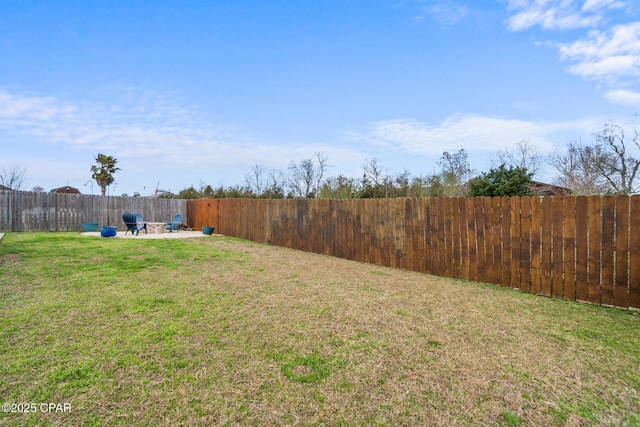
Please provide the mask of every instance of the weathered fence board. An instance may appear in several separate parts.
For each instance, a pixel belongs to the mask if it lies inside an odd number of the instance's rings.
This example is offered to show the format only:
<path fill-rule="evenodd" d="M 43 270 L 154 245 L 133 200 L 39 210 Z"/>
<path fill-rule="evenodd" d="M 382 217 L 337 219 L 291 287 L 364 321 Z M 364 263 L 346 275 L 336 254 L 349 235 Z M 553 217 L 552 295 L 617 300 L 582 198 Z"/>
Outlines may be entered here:
<path fill-rule="evenodd" d="M 618 196 L 616 199 L 616 213 L 615 224 L 616 230 L 615 239 L 615 272 L 614 295 L 614 305 L 620 307 L 628 307 L 628 283 L 629 255 L 628 251 L 629 247 L 629 196 Z"/>
<path fill-rule="evenodd" d="M 563 264 L 564 246 L 563 242 L 564 230 L 564 198 L 559 197 L 555 197 L 552 202 L 553 206 L 552 221 L 553 232 L 552 265 L 552 283 L 551 296 L 563 298 Z"/>
<path fill-rule="evenodd" d="M 190 224 L 196 229 L 209 224 L 222 234 L 376 264 L 446 276 L 494 283 L 542 295 L 627 308 L 640 308 L 640 196 L 588 196 L 555 198 L 535 197 L 330 200 L 270 200 L 230 199 L 189 201 L 187 212 Z M 81 208 L 71 203 L 63 209 L 65 215 Z"/>
<path fill-rule="evenodd" d="M 629 266 L 628 297 L 628 307 L 640 308 L 640 195 L 630 197 L 630 223 Z"/>
<path fill-rule="evenodd" d="M 563 291 L 563 296 L 567 299 L 575 300 L 576 285 L 575 266 L 575 255 L 576 251 L 575 228 L 576 220 L 575 213 L 576 199 L 573 197 L 567 197 L 564 201 L 564 214 L 563 218 L 564 232 L 564 250 L 563 267 L 564 271 L 563 280 L 564 284 Z"/>
<path fill-rule="evenodd" d="M 609 195 L 602 197 L 601 220 L 601 276 L 601 304 L 611 306 L 614 304 L 614 289 L 615 271 L 614 267 L 615 229 L 615 197 Z"/>
<path fill-rule="evenodd" d="M 587 301 L 588 295 L 587 269 L 588 239 L 588 199 L 584 196 L 580 196 L 576 198 L 576 224 L 575 228 L 576 238 L 576 300 Z"/>

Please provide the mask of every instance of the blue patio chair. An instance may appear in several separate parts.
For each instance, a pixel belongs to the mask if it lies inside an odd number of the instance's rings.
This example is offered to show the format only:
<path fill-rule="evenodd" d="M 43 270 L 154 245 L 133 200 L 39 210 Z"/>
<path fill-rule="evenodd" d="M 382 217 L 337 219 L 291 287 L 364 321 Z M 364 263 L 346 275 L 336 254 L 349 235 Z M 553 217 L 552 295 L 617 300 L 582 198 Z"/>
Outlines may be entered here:
<path fill-rule="evenodd" d="M 183 218 L 183 214 L 176 214 L 173 219 L 172 221 L 166 221 L 167 227 L 167 231 L 168 229 L 170 233 L 171 232 L 175 229 L 179 231 L 179 226 Z"/>
<path fill-rule="evenodd" d="M 129 231 L 131 231 L 133 235 L 134 231 L 138 235 L 138 232 L 136 224 L 137 224 L 135 215 L 132 213 L 124 213 L 122 217 L 127 229 L 125 232 L 125 236 Z"/>
<path fill-rule="evenodd" d="M 138 213 L 135 213 L 136 221 L 136 227 L 137 231 L 136 233 L 137 235 L 139 231 L 144 230 L 146 235 L 147 233 L 147 224 L 143 219 L 143 215 Z"/>

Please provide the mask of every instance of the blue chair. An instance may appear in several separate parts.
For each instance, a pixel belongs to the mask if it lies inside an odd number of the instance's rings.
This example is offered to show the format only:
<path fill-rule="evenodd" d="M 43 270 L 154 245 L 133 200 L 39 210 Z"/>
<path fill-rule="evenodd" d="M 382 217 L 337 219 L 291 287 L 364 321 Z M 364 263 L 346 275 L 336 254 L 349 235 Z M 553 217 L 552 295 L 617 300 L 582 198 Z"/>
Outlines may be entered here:
<path fill-rule="evenodd" d="M 179 226 L 183 218 L 183 214 L 176 214 L 173 219 L 172 221 L 168 221 L 166 222 L 167 226 L 167 231 L 168 229 L 170 233 L 171 232 L 175 229 L 179 231 Z"/>
<path fill-rule="evenodd" d="M 146 222 L 142 221 L 142 215 L 140 214 L 125 213 L 123 216 L 123 220 L 127 228 L 125 235 L 130 231 L 131 231 L 133 235 L 134 231 L 137 237 L 140 230 L 144 229 L 145 233 L 147 232 Z"/>
<path fill-rule="evenodd" d="M 144 230 L 146 235 L 147 233 L 147 224 L 143 219 L 143 215 L 138 213 L 135 213 L 136 221 L 136 227 L 137 231 L 136 233 L 137 235 L 140 230 Z"/>

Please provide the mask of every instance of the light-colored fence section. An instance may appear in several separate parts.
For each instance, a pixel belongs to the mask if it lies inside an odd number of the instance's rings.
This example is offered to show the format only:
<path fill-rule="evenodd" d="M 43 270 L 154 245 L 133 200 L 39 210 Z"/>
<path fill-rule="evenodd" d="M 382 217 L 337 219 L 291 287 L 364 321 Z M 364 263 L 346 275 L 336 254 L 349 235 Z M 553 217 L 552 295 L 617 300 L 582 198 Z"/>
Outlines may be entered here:
<path fill-rule="evenodd" d="M 57 231 L 80 231 L 83 223 L 94 223 L 117 226 L 122 229 L 126 228 L 122 220 L 122 215 L 126 212 L 141 213 L 147 221 L 169 221 L 177 212 L 186 215 L 186 200 L 128 197 L 104 196 L 35 192 L 0 191 L 0 232 Z"/>
<path fill-rule="evenodd" d="M 376 264 L 481 282 L 488 282 L 537 294 L 624 308 L 640 308 L 640 195 L 633 196 L 527 197 L 328 200 L 268 200 L 230 199 L 189 201 L 189 222 L 196 230 L 205 225 L 214 226 L 219 233 L 261 242 Z"/>

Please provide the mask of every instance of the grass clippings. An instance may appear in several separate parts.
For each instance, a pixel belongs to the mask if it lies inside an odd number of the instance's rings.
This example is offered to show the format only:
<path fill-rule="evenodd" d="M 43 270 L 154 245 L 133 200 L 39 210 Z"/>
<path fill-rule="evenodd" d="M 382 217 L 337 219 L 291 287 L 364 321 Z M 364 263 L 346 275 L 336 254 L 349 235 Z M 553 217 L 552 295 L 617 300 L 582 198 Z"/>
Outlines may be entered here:
<path fill-rule="evenodd" d="M 8 233 L 0 247 L 0 351 L 0 394 L 3 402 L 71 404 L 68 412 L 0 413 L 1 425 L 324 425 L 543 426 L 640 425 L 640 313 L 539 297 L 498 287 L 419 274 L 227 238 L 166 240 L 89 239 L 70 233 Z"/>

